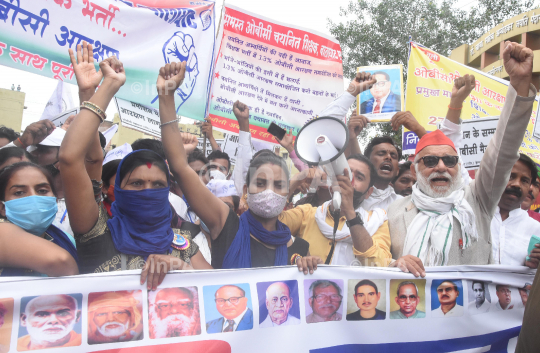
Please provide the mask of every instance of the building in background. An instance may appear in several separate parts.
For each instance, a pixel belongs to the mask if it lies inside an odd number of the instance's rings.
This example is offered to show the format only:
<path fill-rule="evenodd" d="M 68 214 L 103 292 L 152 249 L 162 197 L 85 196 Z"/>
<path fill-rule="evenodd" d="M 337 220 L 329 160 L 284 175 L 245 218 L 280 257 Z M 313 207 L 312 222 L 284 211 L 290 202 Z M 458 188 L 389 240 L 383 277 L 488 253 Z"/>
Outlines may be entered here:
<path fill-rule="evenodd" d="M 480 70 L 487 73 L 507 80 L 509 76 L 505 71 L 501 55 L 504 48 L 504 41 L 511 41 L 523 44 L 534 51 L 533 76 L 533 83 L 538 90 L 540 87 L 540 9 L 536 9 L 523 13 L 495 26 L 470 45 L 465 43 L 452 51 L 450 58 L 458 62 Z"/>
<path fill-rule="evenodd" d="M 7 89 L 0 89 L 0 124 L 12 129 L 17 132 L 21 132 L 21 126 L 24 108 L 25 97 L 25 93 L 20 91 Z"/>

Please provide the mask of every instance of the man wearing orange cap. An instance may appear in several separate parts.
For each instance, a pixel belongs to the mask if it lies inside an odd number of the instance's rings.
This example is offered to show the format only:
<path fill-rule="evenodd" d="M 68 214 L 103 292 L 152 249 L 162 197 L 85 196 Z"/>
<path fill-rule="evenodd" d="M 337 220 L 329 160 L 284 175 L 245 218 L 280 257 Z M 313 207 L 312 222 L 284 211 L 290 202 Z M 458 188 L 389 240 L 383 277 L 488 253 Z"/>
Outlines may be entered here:
<path fill-rule="evenodd" d="M 88 318 L 88 344 L 95 344 L 141 340 L 142 336 L 142 315 L 138 308 L 139 302 L 129 291 L 116 291 L 118 292 L 91 293 L 89 297 Z"/>
<path fill-rule="evenodd" d="M 460 170 L 459 157 L 453 142 L 439 130 L 424 135 L 417 144 L 414 163 L 411 169 L 418 179 L 411 196 L 398 200 L 391 205 L 388 212 L 392 255 L 396 260 L 392 265 L 418 276 L 425 276 L 424 265 L 429 266 L 461 265 L 465 264 L 480 265 L 492 263 L 490 223 L 510 175 L 512 167 L 518 158 L 518 151 L 531 115 L 536 89 L 531 85 L 533 54 L 531 50 L 517 43 L 506 42 L 503 53 L 504 65 L 510 77 L 510 83 L 496 131 L 489 144 L 474 181 L 464 187 Z M 450 112 L 461 110 L 461 106 L 454 107 L 450 101 Z"/>

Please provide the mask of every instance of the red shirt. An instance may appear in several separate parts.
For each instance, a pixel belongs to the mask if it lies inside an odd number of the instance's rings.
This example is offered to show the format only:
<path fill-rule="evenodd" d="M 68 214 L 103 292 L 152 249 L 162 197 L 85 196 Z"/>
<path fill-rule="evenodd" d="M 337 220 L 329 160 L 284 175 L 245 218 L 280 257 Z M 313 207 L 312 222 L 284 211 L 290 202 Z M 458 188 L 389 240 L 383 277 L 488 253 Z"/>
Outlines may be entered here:
<path fill-rule="evenodd" d="M 532 210 L 528 210 L 528 213 L 530 217 L 540 222 L 540 213 L 536 212 Z"/>

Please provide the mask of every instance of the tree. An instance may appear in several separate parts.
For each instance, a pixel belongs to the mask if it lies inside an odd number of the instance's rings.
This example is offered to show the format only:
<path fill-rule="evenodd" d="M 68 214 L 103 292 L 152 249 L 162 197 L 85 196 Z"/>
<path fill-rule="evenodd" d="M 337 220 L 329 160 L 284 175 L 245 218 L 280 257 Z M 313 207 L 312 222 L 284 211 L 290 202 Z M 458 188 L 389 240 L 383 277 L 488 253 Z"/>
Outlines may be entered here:
<path fill-rule="evenodd" d="M 479 0 L 477 5 L 466 11 L 455 7 L 456 0 L 444 0 L 440 1 L 430 0 L 352 0 L 346 8 L 341 8 L 340 14 L 343 18 L 343 22 L 335 23 L 329 20 L 329 30 L 340 42 L 342 50 L 344 76 L 352 78 L 356 72 L 356 68 L 361 66 L 397 64 L 404 64 L 405 83 L 407 69 L 409 36 L 415 41 L 447 57 L 453 49 L 465 43 L 471 43 L 495 25 L 518 14 L 533 8 L 535 0 Z M 364 139 L 375 134 L 390 134 L 396 142 L 401 144 L 401 131 L 393 132 L 388 124 L 370 124 L 359 137 Z"/>

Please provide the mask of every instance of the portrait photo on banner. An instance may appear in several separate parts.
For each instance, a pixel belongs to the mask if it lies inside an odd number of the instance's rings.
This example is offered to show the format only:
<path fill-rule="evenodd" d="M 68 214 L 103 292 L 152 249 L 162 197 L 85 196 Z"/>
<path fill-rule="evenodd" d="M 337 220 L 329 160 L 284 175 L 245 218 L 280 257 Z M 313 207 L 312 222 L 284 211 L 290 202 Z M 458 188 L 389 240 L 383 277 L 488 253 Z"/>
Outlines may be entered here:
<path fill-rule="evenodd" d="M 342 321 L 343 311 L 344 285 L 343 280 L 337 280 L 331 279 L 329 280 L 304 280 L 304 295 L 306 319 L 304 320 L 309 324 L 330 321 Z"/>
<path fill-rule="evenodd" d="M 403 75 L 403 68 L 401 64 L 395 65 L 373 66 L 358 67 L 356 72 L 365 72 L 370 73 L 377 82 L 369 89 L 357 96 L 357 113 L 365 116 L 370 122 L 388 122 L 396 112 L 402 111 L 404 102 Z"/>
<path fill-rule="evenodd" d="M 426 296 L 425 292 L 426 280 L 420 279 L 415 279 L 399 280 L 390 280 L 390 290 L 389 294 L 390 302 L 390 319 L 418 319 L 426 317 Z"/>
<path fill-rule="evenodd" d="M 491 297 L 493 298 L 491 304 L 489 311 L 492 312 L 509 310 L 518 309 L 523 309 L 525 305 L 528 298 L 528 290 L 520 289 L 503 284 L 496 284 L 492 283 L 488 286 L 486 283 L 486 288 L 490 287 L 489 288 Z"/>
<path fill-rule="evenodd" d="M 468 292 L 467 300 L 468 304 L 468 309 L 469 315 L 475 315 L 487 312 L 489 311 L 492 305 L 493 301 L 489 288 L 489 282 L 487 282 L 476 280 L 468 280 L 463 282 L 467 286 Z"/>
<path fill-rule="evenodd" d="M 453 279 L 451 280 L 433 280 L 431 286 L 431 318 L 442 318 L 463 316 L 464 312 L 463 304 L 464 292 L 462 281 Z"/>
<path fill-rule="evenodd" d="M 149 335 L 151 339 L 198 335 L 202 332 L 201 331 L 199 303 L 197 287 L 175 287 L 171 288 L 162 288 L 155 291 L 149 291 L 148 296 L 149 308 L 148 306 L 149 330 Z"/>
<path fill-rule="evenodd" d="M 128 291 L 100 292 L 90 293 L 88 297 L 88 344 L 97 344 L 121 342 L 142 340 L 143 336 L 142 290 Z"/>
<path fill-rule="evenodd" d="M 13 316 L 14 300 L 11 298 L 1 298 L 0 301 L 0 353 L 5 353 L 9 351 L 13 320 Z"/>
<path fill-rule="evenodd" d="M 266 282 L 261 282 L 257 283 L 257 291 L 259 303 L 259 323 L 261 328 L 275 327 L 300 324 L 300 307 L 298 289 L 298 282 L 295 280 L 286 280 L 288 281 Z"/>
<path fill-rule="evenodd" d="M 28 297 L 22 297 L 20 305 L 20 315 L 17 347 L 17 351 L 24 351 L 67 347 L 80 346 L 82 342 L 81 334 L 82 328 L 81 320 L 82 294 L 60 294 L 56 295 L 47 295 Z"/>
<path fill-rule="evenodd" d="M 205 315 L 206 332 L 210 334 L 217 333 L 222 333 L 250 330 L 253 328 L 253 306 L 251 297 L 250 286 L 247 282 L 238 284 L 230 284 L 206 286 L 203 287 L 203 292 Z"/>
<path fill-rule="evenodd" d="M 348 281 L 347 310 L 346 321 L 383 320 L 386 318 L 386 298 L 387 292 L 385 279 L 352 279 Z"/>

